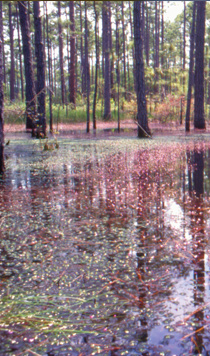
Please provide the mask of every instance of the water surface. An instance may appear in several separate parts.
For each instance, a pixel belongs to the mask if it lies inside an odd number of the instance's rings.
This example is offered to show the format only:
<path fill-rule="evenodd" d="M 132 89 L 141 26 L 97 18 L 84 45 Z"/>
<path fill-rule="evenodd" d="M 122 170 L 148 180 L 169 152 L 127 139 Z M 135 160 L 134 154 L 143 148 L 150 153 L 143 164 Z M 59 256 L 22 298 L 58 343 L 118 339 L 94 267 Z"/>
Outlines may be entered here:
<path fill-rule="evenodd" d="M 22 141 L 13 141 L 7 150 L 7 172 L 1 180 L 0 203 L 0 289 L 1 293 L 0 310 L 0 355 L 7 355 L 156 355 L 210 355 L 210 280 L 209 242 L 210 216 L 209 190 L 210 186 L 210 146 L 204 142 L 192 142 L 125 139 L 97 141 L 61 141 L 59 150 L 45 151 L 36 140 L 30 146 Z"/>

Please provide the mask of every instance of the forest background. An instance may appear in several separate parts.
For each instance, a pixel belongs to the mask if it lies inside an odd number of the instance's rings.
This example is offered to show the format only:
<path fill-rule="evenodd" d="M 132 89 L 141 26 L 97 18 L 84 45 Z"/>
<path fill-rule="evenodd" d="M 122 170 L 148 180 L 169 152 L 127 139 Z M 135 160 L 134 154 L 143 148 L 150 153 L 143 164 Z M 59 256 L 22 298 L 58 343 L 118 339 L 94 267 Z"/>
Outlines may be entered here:
<path fill-rule="evenodd" d="M 42 41 L 45 55 L 45 65 L 46 121 L 52 132 L 54 124 L 64 123 L 87 122 L 86 129 L 89 133 L 91 119 L 95 130 L 98 121 L 103 120 L 117 121 L 118 131 L 120 127 L 120 122 L 128 118 L 135 121 L 137 110 L 135 87 L 133 12 L 133 1 L 96 1 L 39 1 L 41 20 Z M 193 2 L 189 1 L 179 2 L 179 8 L 182 4 L 182 12 L 172 21 L 166 20 L 165 12 L 168 4 L 177 2 L 159 1 L 144 1 L 142 7 L 142 31 L 145 68 L 145 87 L 149 122 L 157 122 L 163 124 L 183 124 L 186 108 L 186 102 L 188 83 L 188 74 L 190 35 L 193 13 Z M 25 3 L 30 29 L 30 39 L 35 85 L 37 98 L 40 92 L 37 77 L 37 66 L 35 28 L 35 16 L 33 6 L 33 1 L 18 2 L 5 0 L 2 4 L 3 18 L 3 64 L 4 100 L 4 118 L 5 124 L 18 124 L 25 123 L 25 80 L 23 49 L 19 15 L 18 3 Z M 209 80 L 210 64 L 209 48 L 210 38 L 209 20 L 210 16 L 210 4 L 206 1 L 205 70 L 205 115 L 208 123 L 210 112 L 210 84 Z M 111 85 L 108 91 L 106 87 L 107 82 Z M 109 70 L 105 67 L 108 59 Z M 190 118 L 193 122 L 193 111 Z"/>

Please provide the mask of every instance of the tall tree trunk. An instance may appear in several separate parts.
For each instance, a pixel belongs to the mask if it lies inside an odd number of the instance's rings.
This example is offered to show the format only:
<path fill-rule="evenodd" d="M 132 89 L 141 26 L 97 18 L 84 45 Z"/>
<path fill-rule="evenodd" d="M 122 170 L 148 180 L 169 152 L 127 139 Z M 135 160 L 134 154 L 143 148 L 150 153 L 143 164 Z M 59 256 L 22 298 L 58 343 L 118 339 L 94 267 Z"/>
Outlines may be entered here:
<path fill-rule="evenodd" d="M 63 107 L 65 103 L 65 84 L 64 71 L 63 54 L 63 37 L 61 21 L 61 2 L 59 1 L 57 1 L 58 9 L 58 26 L 59 44 L 59 59 L 60 65 L 61 83 L 61 96 Z"/>
<path fill-rule="evenodd" d="M 108 1 L 103 1 L 102 10 L 103 31 L 104 42 L 105 62 L 104 84 L 104 116 L 103 116 L 105 120 L 109 120 L 111 117 L 110 95 L 110 56 L 109 25 L 109 6 Z"/>
<path fill-rule="evenodd" d="M 186 58 L 186 3 L 184 0 L 184 14 L 183 29 L 183 70 L 185 70 Z"/>
<path fill-rule="evenodd" d="M 13 101 L 15 100 L 15 69 L 14 50 L 14 35 L 13 37 L 14 32 L 12 20 L 12 4 L 10 0 L 8 5 L 9 7 L 9 25 L 10 43 L 10 82 L 10 100 Z"/>
<path fill-rule="evenodd" d="M 155 93 L 157 94 L 159 91 L 159 84 L 158 86 L 159 76 L 157 70 L 159 67 L 159 22 L 160 24 L 159 18 L 159 14 L 158 3 L 156 0 L 155 5 L 155 60 L 154 65 L 156 74 L 155 72 Z"/>
<path fill-rule="evenodd" d="M 133 27 L 132 18 L 132 14 L 130 2 L 129 0 L 129 18 L 130 26 L 131 40 L 133 43 Z M 133 75 L 134 91 L 135 89 L 135 68 L 134 64 L 133 65 Z M 134 63 L 135 59 L 134 48 L 134 46 L 132 46 L 132 53 L 133 63 Z"/>
<path fill-rule="evenodd" d="M 83 18 L 82 9 L 82 1 L 80 1 L 80 30 L 81 34 L 80 43 L 80 51 L 81 55 L 80 60 L 80 64 L 81 80 L 81 84 L 82 94 L 83 96 L 86 92 L 85 74 L 84 56 L 83 45 L 83 27 L 82 16 Z"/>
<path fill-rule="evenodd" d="M 135 54 L 136 76 L 137 103 L 138 111 L 137 115 L 138 129 L 138 137 L 146 137 L 150 136 L 150 131 L 148 125 L 147 110 L 146 106 L 145 85 L 144 72 L 143 49 L 143 45 L 141 29 L 141 23 L 142 19 L 140 15 L 141 11 L 140 7 L 141 5 L 141 1 L 135 1 L 134 4 L 134 42 Z"/>
<path fill-rule="evenodd" d="M 99 27 L 98 29 L 99 23 L 99 13 L 96 7 L 96 5 L 95 1 L 93 1 L 95 17 L 95 55 L 96 59 L 95 64 L 95 86 L 93 104 L 93 127 L 94 131 L 96 128 L 96 101 L 97 97 L 98 81 L 99 62 L 99 46 L 98 35 Z"/>
<path fill-rule="evenodd" d="M 121 2 L 122 19 L 122 27 L 123 43 L 123 78 L 125 94 L 124 93 L 125 100 L 127 97 L 127 84 L 126 67 L 126 56 L 125 39 L 125 29 L 124 12 L 124 1 Z"/>
<path fill-rule="evenodd" d="M 52 104 L 52 72 L 51 67 L 52 62 L 51 51 L 51 44 L 49 36 L 49 25 L 48 16 L 47 1 L 45 2 L 46 10 L 46 27 L 47 41 L 48 59 L 48 73 L 49 91 L 49 104 L 50 122 L 50 132 L 53 133 L 53 123 Z"/>
<path fill-rule="evenodd" d="M 87 121 L 86 132 L 89 133 L 90 129 L 90 112 L 89 108 L 90 104 L 89 102 L 90 86 L 90 77 L 89 64 L 89 60 L 88 55 L 89 57 L 88 50 L 88 31 L 87 12 L 87 3 L 85 0 L 85 68 L 86 86 L 86 90 L 87 116 Z"/>
<path fill-rule="evenodd" d="M 161 66 L 163 69 L 164 65 L 164 61 L 165 63 L 164 58 L 164 1 L 161 1 L 161 49 L 162 53 L 161 58 Z"/>
<path fill-rule="evenodd" d="M 3 49 L 2 47 L 3 55 L 3 74 L 5 89 L 7 89 L 7 79 L 6 70 L 6 66 L 5 51 L 5 46 L 4 39 L 4 35 L 2 32 L 2 39 L 1 37 L 2 43 Z"/>
<path fill-rule="evenodd" d="M 16 3 L 16 10 L 17 26 L 18 40 L 19 56 L 20 75 L 21 85 L 21 97 L 23 102 L 24 100 L 24 90 L 23 77 L 23 73 L 22 58 L 22 54 L 20 38 L 19 21 L 18 12 L 18 8 Z"/>
<path fill-rule="evenodd" d="M 109 45 L 110 49 L 110 57 L 111 55 L 110 64 L 110 81 L 111 89 L 110 87 L 111 92 L 111 96 L 112 95 L 114 88 L 114 63 L 113 54 L 112 45 L 113 47 L 112 40 L 112 18 L 111 20 L 112 13 L 111 2 L 109 2 L 109 31 L 110 41 Z"/>
<path fill-rule="evenodd" d="M 194 116 L 194 127 L 198 129 L 205 129 L 204 104 L 204 48 L 205 26 L 205 11 L 206 1 L 196 1 L 197 10 L 196 25 L 196 41 L 195 64 L 195 93 Z"/>
<path fill-rule="evenodd" d="M 4 120 L 3 116 L 4 106 L 4 101 L 3 82 L 3 50 L 2 41 L 0 41 L 0 174 L 2 174 L 3 173 L 5 169 L 4 156 Z M 3 30 L 2 11 L 2 1 L 0 1 L 0 38 L 2 38 Z"/>
<path fill-rule="evenodd" d="M 145 47 L 146 63 L 148 67 L 149 65 L 149 47 L 150 49 L 149 42 L 149 37 L 150 29 L 149 16 L 148 3 L 149 2 L 145 1 L 146 17 L 145 35 L 145 41 L 144 45 Z"/>
<path fill-rule="evenodd" d="M 191 28 L 190 41 L 190 55 L 189 72 L 188 87 L 187 102 L 186 115 L 185 124 L 185 128 L 186 132 L 189 132 L 190 130 L 190 117 L 191 101 L 192 91 L 193 81 L 193 77 L 194 57 L 194 53 L 195 33 L 195 21 L 196 7 L 196 3 L 194 0 L 193 7 L 193 11 Z"/>
<path fill-rule="evenodd" d="M 119 52 L 119 27 L 118 8 L 118 3 L 116 3 L 116 47 L 117 65 L 116 69 L 117 81 L 117 96 L 118 114 L 118 132 L 120 132 L 120 109 L 119 94 L 120 78 L 119 63 L 120 59 Z M 130 7 L 130 2 L 129 5 Z M 134 55 L 133 58 L 134 60 Z M 132 26 L 131 27 L 132 29 Z M 133 34 L 132 35 L 133 37 Z"/>
<path fill-rule="evenodd" d="M 25 87 L 26 103 L 26 129 L 32 129 L 32 135 L 34 135 L 35 124 L 36 110 L 36 96 L 34 80 L 33 65 L 32 59 L 31 42 L 29 23 L 27 9 L 27 1 L 18 1 L 19 14 L 20 18 L 21 31 L 22 35 L 23 49 L 24 61 L 25 73 L 26 89 Z"/>
<path fill-rule="evenodd" d="M 35 36 L 35 51 L 37 66 L 37 88 L 38 104 L 39 124 L 40 124 L 43 135 L 46 136 L 46 126 L 45 103 L 45 56 L 44 47 L 42 39 L 42 27 L 41 18 L 40 14 L 39 1 L 33 1 L 34 20 Z"/>
<path fill-rule="evenodd" d="M 70 82 L 70 93 L 69 97 L 70 103 L 74 104 L 75 106 L 76 102 L 76 92 L 75 73 L 75 28 L 74 9 L 74 1 L 69 1 L 69 5 L 70 23 L 70 51 L 71 55 L 70 64 L 70 74 L 69 78 Z"/>

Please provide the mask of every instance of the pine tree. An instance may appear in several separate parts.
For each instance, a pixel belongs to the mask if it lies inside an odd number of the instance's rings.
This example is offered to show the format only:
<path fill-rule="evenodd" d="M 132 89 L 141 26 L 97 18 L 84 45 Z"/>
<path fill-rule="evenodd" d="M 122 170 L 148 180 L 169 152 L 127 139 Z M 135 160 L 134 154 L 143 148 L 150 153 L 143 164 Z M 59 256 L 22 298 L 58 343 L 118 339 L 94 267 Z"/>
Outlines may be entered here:
<path fill-rule="evenodd" d="M 3 173 L 5 169 L 4 156 L 4 120 L 3 116 L 4 106 L 4 101 L 3 82 L 3 54 L 2 41 L 0 41 L 0 174 L 2 174 Z M 3 30 L 2 11 L 2 1 L 0 1 L 0 37 L 2 40 Z"/>

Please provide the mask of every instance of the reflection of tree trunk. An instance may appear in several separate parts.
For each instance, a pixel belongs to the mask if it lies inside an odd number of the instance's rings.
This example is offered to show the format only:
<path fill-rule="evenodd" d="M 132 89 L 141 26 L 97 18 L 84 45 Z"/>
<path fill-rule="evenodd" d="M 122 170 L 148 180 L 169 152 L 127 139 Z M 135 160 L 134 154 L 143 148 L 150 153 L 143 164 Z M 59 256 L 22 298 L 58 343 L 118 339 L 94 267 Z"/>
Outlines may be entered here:
<path fill-rule="evenodd" d="M 204 220 L 204 215 L 202 207 L 203 205 L 203 200 L 202 195 L 204 191 L 204 156 L 203 152 L 199 152 L 195 150 L 194 153 L 194 163 L 195 165 L 193 175 L 193 182 L 194 188 L 196 195 L 195 201 L 193 201 L 193 210 L 196 214 L 192 218 L 191 222 L 192 230 L 193 243 L 194 265 L 194 304 L 196 309 L 203 305 L 204 301 L 205 281 L 205 265 L 204 260 L 205 256 L 204 245 L 204 237 L 205 233 Z M 197 321 L 196 325 L 194 340 L 195 338 L 195 354 L 202 353 L 203 345 L 203 330 L 198 332 L 199 329 L 203 326 L 204 314 L 203 309 L 197 311 L 194 315 Z"/>
<path fill-rule="evenodd" d="M 202 151 L 200 152 L 199 153 L 196 149 L 194 152 L 194 160 L 195 168 L 193 174 L 193 181 L 194 189 L 196 193 L 196 196 L 199 197 L 203 194 L 204 190 L 204 155 Z"/>

